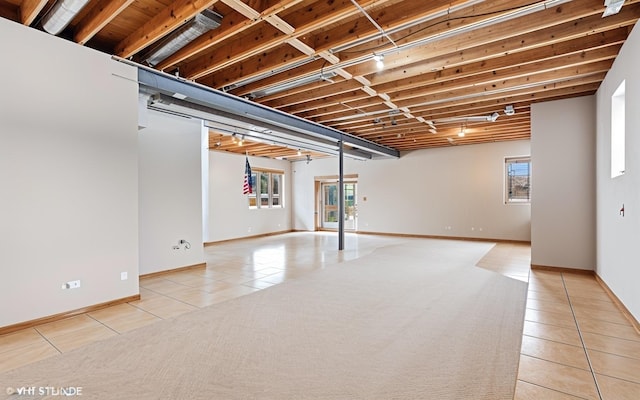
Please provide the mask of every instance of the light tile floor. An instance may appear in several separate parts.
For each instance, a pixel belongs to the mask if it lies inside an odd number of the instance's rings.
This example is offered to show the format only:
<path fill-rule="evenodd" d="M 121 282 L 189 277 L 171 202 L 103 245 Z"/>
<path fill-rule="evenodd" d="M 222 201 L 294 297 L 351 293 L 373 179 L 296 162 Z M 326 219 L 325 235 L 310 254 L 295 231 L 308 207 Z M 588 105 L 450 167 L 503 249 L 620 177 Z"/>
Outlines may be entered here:
<path fill-rule="evenodd" d="M 347 235 L 346 250 L 338 253 L 335 233 L 299 233 L 223 243 L 204 248 L 208 267 L 140 279 L 140 300 L 111 307 L 0 336 L 0 372 L 12 369 L 168 318 L 267 288 L 336 263 L 356 258 L 369 253 L 379 246 L 400 243 L 407 240 L 429 240 L 363 235 Z M 499 243 L 476 266 L 530 283 L 515 400 L 589 399 L 612 400 L 640 399 L 640 336 L 619 311 L 593 277 L 587 275 L 529 270 L 531 249 L 528 245 Z"/>

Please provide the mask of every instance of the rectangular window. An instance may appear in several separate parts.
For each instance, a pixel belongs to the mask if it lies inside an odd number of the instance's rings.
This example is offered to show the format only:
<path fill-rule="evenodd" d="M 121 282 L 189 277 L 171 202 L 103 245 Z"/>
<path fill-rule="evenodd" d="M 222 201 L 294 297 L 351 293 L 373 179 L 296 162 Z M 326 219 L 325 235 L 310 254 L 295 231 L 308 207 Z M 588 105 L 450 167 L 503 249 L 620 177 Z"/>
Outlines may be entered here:
<path fill-rule="evenodd" d="M 281 197 L 280 191 L 282 175 L 278 174 L 271 174 L 272 180 L 272 192 L 271 190 L 272 196 L 272 206 L 275 207 L 280 207 L 281 204 L 280 199 L 280 195 Z"/>
<path fill-rule="evenodd" d="M 269 186 L 270 188 L 269 181 L 269 173 L 263 172 L 259 174 L 260 178 L 260 207 L 269 207 Z"/>
<path fill-rule="evenodd" d="M 252 183 L 252 193 L 248 195 L 249 208 L 283 208 L 283 201 L 282 197 L 283 189 L 284 173 L 281 171 L 262 170 L 257 168 L 252 168 L 252 174 L 253 178 Z"/>
<path fill-rule="evenodd" d="M 248 195 L 249 203 L 249 207 L 252 208 L 256 208 L 257 206 L 257 180 L 258 174 L 254 171 L 252 171 L 251 189 L 251 193 Z"/>
<path fill-rule="evenodd" d="M 625 129 L 625 81 L 623 81 L 613 94 L 611 104 L 611 177 L 613 178 L 625 174 L 625 138 L 626 134 Z"/>
<path fill-rule="evenodd" d="M 512 157 L 505 159 L 505 204 L 531 203 L 531 162 L 530 157 Z"/>

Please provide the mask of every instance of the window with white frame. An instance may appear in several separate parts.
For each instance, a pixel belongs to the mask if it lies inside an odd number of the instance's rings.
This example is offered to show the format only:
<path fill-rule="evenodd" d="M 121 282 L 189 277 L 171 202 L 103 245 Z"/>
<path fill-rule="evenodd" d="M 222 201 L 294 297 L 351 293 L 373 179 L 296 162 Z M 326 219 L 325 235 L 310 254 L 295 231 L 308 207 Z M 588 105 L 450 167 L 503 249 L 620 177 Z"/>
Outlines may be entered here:
<path fill-rule="evenodd" d="M 523 204 L 530 203 L 531 199 L 531 159 L 528 157 L 511 157 L 505 158 L 505 204 Z"/>
<path fill-rule="evenodd" d="M 249 208 L 254 208 L 258 209 L 265 208 L 284 208 L 282 192 L 283 194 L 284 175 L 283 171 L 262 170 L 255 168 L 252 171 L 252 188 L 251 192 L 248 196 Z"/>
<path fill-rule="evenodd" d="M 625 127 L 625 81 L 622 82 L 613 94 L 611 104 L 611 177 L 614 178 L 625 174 L 625 138 L 626 134 Z"/>

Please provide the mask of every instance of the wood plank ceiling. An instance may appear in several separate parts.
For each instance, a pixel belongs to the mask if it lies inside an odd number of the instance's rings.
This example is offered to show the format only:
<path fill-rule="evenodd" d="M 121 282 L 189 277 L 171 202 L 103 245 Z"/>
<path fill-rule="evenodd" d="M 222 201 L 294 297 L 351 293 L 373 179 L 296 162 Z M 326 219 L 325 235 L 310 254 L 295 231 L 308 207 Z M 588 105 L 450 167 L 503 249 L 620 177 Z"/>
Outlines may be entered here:
<path fill-rule="evenodd" d="M 531 103 L 594 94 L 640 14 L 640 0 L 627 0 L 619 13 L 603 18 L 603 0 L 429 0 L 91 0 L 58 36 L 98 50 L 145 64 L 151 49 L 196 15 L 207 8 L 222 16 L 220 26 L 203 34 L 153 67 L 260 103 L 404 151 L 436 147 L 530 138 L 530 111 Z M 0 16 L 41 30 L 42 19 L 58 0 L 0 0 Z M 292 159 L 298 157 L 297 149 L 244 141 L 241 146 L 228 135 L 212 131 L 210 144 L 213 149 Z M 377 66 L 376 57 L 382 57 L 384 66 Z M 303 151 L 301 157 L 319 155 Z M 509 105 L 515 113 L 504 113 Z"/>

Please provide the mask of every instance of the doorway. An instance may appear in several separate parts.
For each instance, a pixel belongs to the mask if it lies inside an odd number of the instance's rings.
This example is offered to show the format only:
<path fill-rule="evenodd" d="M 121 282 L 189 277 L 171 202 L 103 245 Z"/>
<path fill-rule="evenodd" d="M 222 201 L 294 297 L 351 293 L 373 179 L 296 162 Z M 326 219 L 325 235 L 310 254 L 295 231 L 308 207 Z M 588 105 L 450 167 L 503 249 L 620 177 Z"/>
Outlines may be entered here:
<path fill-rule="evenodd" d="M 320 187 L 320 229 L 338 229 L 339 217 L 339 182 L 321 182 Z M 345 230 L 349 230 L 353 231 L 357 230 L 357 182 L 344 182 L 344 197 L 345 205 L 344 226 Z"/>

